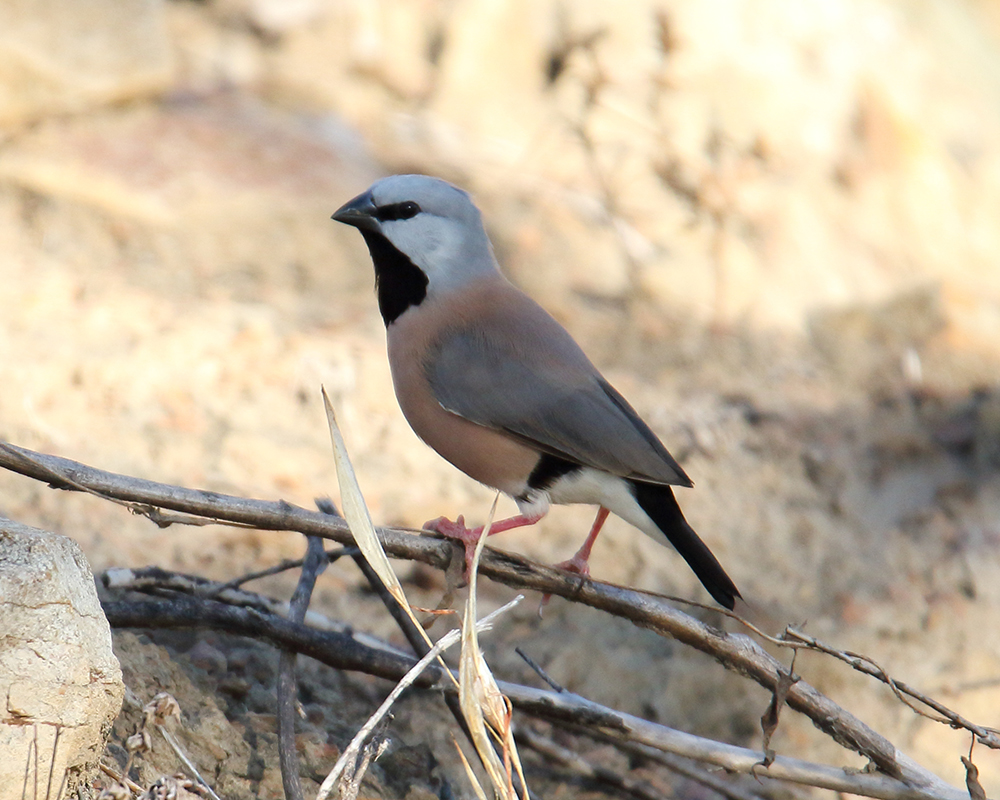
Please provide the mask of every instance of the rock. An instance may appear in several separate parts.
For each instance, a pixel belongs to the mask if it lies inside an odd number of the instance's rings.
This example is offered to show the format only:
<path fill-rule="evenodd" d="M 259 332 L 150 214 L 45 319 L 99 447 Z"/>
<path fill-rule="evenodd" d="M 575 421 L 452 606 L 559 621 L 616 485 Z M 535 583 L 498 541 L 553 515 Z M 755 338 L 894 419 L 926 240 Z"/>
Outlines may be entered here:
<path fill-rule="evenodd" d="M 165 90 L 170 84 L 172 69 L 161 0 L 91 0 L 79 3 L 64 3 L 59 0 L 9 0 L 0 5 L 0 121 L 0 125 L 17 125 L 57 113 L 78 112 L 99 105 L 144 97 Z"/>
<path fill-rule="evenodd" d="M 0 618 L 3 637 L 0 641 L 0 731 L 0 800 L 21 798 L 26 764 L 32 764 L 37 751 L 38 774 L 28 771 L 29 786 L 37 778 L 39 784 L 57 787 L 66 773 L 68 788 L 86 777 L 102 753 L 110 727 L 120 709 L 124 693 L 119 664 L 112 651 L 110 629 L 99 603 L 91 570 L 80 548 L 69 538 L 0 518 Z"/>
<path fill-rule="evenodd" d="M 250 301 L 261 283 L 277 275 L 290 296 L 335 296 L 348 288 L 371 285 L 371 271 L 355 269 L 347 247 L 364 249 L 347 230 L 328 221 L 335 206 L 373 180 L 364 160 L 353 153 L 342 156 L 329 140 L 329 124 L 321 120 L 309 121 L 275 111 L 249 99 L 223 96 L 209 99 L 187 99 L 115 113 L 47 122 L 20 137 L 0 154 L 0 183 L 6 182 L 75 209 L 71 232 L 55 233 L 61 224 L 49 218 L 37 220 L 43 236 L 68 261 L 77 256 L 80 238 L 93 238 L 89 246 L 105 248 L 102 258 L 113 259 L 122 247 L 132 279 L 147 279 L 165 286 L 191 281 L 203 292 L 231 291 Z"/>

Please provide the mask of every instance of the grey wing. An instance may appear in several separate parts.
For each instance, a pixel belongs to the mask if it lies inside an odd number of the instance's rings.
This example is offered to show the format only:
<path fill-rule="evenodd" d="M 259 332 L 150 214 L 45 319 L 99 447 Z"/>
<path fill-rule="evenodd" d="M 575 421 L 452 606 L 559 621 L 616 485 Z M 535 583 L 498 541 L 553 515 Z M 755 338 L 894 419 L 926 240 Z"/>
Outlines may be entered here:
<path fill-rule="evenodd" d="M 506 433 L 545 452 L 581 465 L 594 467 L 620 476 L 669 485 L 692 486 L 690 479 L 627 401 L 604 379 L 560 326 L 559 358 L 551 352 L 539 356 L 537 350 L 553 343 L 534 340 L 535 350 L 520 353 L 507 338 L 478 335 L 468 330 L 454 333 L 438 345 L 428 363 L 426 372 L 436 399 L 447 410 L 473 422 Z"/>

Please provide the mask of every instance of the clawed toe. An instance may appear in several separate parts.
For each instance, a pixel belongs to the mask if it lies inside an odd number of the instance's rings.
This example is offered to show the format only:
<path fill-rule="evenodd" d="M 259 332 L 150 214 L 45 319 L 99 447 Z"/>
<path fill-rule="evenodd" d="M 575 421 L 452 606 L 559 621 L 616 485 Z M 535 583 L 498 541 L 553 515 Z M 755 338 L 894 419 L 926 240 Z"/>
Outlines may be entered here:
<path fill-rule="evenodd" d="M 472 568 L 476 546 L 482 533 L 482 528 L 470 529 L 465 525 L 464 516 L 460 515 L 456 520 L 452 521 L 445 517 L 440 517 L 424 524 L 424 530 L 435 532 L 440 534 L 446 538 L 456 541 L 463 546 L 465 564 L 463 576 L 463 580 L 468 582 Z"/>
<path fill-rule="evenodd" d="M 467 528 L 464 521 L 464 516 L 460 515 L 454 522 L 443 516 L 427 522 L 422 526 L 424 530 L 440 533 L 444 537 L 466 541 L 474 532 Z"/>
<path fill-rule="evenodd" d="M 471 570 L 475 549 L 484 532 L 484 525 L 471 529 L 467 528 L 464 521 L 464 517 L 460 515 L 453 523 L 444 516 L 428 522 L 423 526 L 425 530 L 438 533 L 447 538 L 455 540 L 463 544 L 465 549 L 466 571 L 466 578 L 468 578 Z M 510 518 L 493 522 L 488 531 L 489 535 L 534 524 L 541 518 L 541 514 L 527 515 L 520 514 Z"/>
<path fill-rule="evenodd" d="M 554 568 L 579 575 L 582 578 L 586 579 L 590 577 L 590 571 L 588 559 L 579 552 L 571 558 L 567 560 L 553 565 Z M 544 593 L 539 606 L 538 614 L 541 618 L 543 610 L 548 604 L 551 599 L 551 594 Z"/>
<path fill-rule="evenodd" d="M 586 578 L 590 578 L 590 570 L 588 560 L 577 555 L 570 559 L 553 565 L 557 569 L 574 573 Z"/>

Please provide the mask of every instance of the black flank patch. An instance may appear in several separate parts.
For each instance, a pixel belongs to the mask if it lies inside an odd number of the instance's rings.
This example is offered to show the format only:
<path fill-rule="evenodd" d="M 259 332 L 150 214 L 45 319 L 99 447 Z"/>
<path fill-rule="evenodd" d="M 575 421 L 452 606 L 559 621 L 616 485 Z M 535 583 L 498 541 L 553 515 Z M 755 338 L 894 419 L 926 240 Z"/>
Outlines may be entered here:
<path fill-rule="evenodd" d="M 411 306 L 418 306 L 427 296 L 428 276 L 379 232 L 359 229 L 367 245 L 374 264 L 379 310 L 387 327 Z"/>
<path fill-rule="evenodd" d="M 581 469 L 582 465 L 547 453 L 543 453 L 530 474 L 527 482 L 529 489 L 540 490 L 546 490 L 561 477 Z"/>

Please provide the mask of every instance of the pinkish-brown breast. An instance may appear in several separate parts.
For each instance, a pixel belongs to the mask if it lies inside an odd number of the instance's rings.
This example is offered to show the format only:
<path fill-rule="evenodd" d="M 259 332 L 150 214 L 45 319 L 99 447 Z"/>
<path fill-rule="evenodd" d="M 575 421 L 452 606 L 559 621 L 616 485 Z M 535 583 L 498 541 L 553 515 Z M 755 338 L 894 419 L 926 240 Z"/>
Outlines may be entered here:
<path fill-rule="evenodd" d="M 426 358 L 433 352 L 439 337 L 454 326 L 467 324 L 496 290 L 503 292 L 509 285 L 500 277 L 498 285 L 473 287 L 468 293 L 452 292 L 444 308 L 436 298 L 428 297 L 418 308 L 407 311 L 387 327 L 388 356 L 397 400 L 407 421 L 418 436 L 448 461 L 474 479 L 516 497 L 526 491 L 528 477 L 538 461 L 538 452 L 504 434 L 469 421 L 444 409 L 434 396 L 427 377 Z"/>

